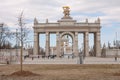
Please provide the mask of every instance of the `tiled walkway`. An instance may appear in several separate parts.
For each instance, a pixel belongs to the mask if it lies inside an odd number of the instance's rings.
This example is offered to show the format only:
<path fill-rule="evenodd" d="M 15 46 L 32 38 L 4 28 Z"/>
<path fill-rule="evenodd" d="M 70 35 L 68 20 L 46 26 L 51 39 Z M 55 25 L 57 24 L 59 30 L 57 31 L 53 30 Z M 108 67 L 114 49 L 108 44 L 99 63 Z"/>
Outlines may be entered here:
<path fill-rule="evenodd" d="M 61 58 L 63 59 L 57 58 L 53 59 L 49 59 L 45 58 L 47 59 L 35 58 L 33 60 L 30 58 L 28 58 L 24 60 L 23 63 L 24 64 L 79 64 L 80 63 L 80 59 L 78 58 L 71 59 L 70 57 L 70 59 L 66 58 Z M 114 58 L 107 58 L 93 57 L 87 57 L 83 60 L 83 64 L 120 64 L 120 59 L 118 58 L 116 62 Z M 19 62 L 16 63 L 19 64 Z"/>

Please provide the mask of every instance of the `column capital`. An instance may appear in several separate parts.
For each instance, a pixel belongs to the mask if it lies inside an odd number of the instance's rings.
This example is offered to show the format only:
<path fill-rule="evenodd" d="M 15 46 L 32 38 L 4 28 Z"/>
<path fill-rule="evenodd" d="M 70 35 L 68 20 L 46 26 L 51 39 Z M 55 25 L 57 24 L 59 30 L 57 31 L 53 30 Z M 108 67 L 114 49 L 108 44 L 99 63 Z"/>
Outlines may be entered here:
<path fill-rule="evenodd" d="M 75 41 L 78 41 L 78 32 L 75 32 Z"/>
<path fill-rule="evenodd" d="M 49 34 L 51 32 L 46 32 L 46 34 Z"/>
<path fill-rule="evenodd" d="M 40 33 L 34 32 L 34 36 L 36 36 Z"/>
<path fill-rule="evenodd" d="M 90 32 L 87 31 L 83 33 L 87 34 Z"/>
<path fill-rule="evenodd" d="M 58 34 L 61 32 L 56 32 Z"/>
<path fill-rule="evenodd" d="M 78 34 L 78 32 L 75 32 L 75 34 Z"/>
<path fill-rule="evenodd" d="M 98 35 L 100 35 L 100 32 L 95 33 Z"/>
<path fill-rule="evenodd" d="M 78 36 L 78 32 L 75 32 L 75 36 Z"/>
<path fill-rule="evenodd" d="M 58 32 L 56 32 L 56 35 L 59 36 L 61 34 Z"/>
<path fill-rule="evenodd" d="M 46 32 L 46 34 L 49 34 L 49 32 Z"/>

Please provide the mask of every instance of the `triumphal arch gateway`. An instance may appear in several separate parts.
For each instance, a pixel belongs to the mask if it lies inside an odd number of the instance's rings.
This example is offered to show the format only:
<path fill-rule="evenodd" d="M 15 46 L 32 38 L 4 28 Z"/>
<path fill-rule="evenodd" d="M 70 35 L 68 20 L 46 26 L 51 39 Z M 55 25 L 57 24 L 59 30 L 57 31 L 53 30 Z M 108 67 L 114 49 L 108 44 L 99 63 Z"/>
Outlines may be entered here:
<path fill-rule="evenodd" d="M 50 55 L 50 33 L 55 33 L 56 35 L 56 54 L 57 56 L 61 56 L 63 54 L 61 42 L 62 44 L 63 40 L 62 37 L 65 35 L 69 35 L 72 37 L 73 43 L 72 41 L 73 45 L 72 45 L 73 50 L 72 55 L 73 53 L 76 57 L 77 56 L 79 55 L 78 42 L 78 33 L 82 33 L 83 34 L 84 48 L 84 54 L 85 56 L 89 56 L 89 33 L 93 33 L 94 35 L 94 49 L 96 56 L 101 56 L 101 52 L 100 39 L 100 27 L 101 29 L 100 23 L 100 19 L 95 20 L 95 22 L 91 23 L 88 22 L 88 19 L 85 20 L 85 22 L 76 22 L 78 21 L 74 20 L 73 19 L 70 15 L 70 8 L 68 6 L 64 6 L 63 9 L 64 16 L 59 20 L 55 23 L 49 23 L 49 22 L 47 19 L 45 23 L 39 23 L 35 17 L 34 22 L 34 27 L 33 25 L 34 33 L 34 50 L 33 48 L 34 55 L 38 55 L 39 51 L 39 34 L 44 33 L 46 34 L 46 38 L 45 55 L 48 56 Z"/>

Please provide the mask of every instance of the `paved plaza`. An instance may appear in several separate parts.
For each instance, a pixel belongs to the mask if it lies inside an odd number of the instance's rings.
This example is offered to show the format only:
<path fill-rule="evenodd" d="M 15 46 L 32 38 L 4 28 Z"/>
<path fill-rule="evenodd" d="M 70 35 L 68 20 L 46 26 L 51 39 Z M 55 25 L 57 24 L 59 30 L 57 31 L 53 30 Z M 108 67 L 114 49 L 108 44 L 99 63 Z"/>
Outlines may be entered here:
<path fill-rule="evenodd" d="M 116 62 L 114 57 L 112 58 L 102 58 L 98 57 L 100 58 L 96 57 L 87 57 L 86 59 L 85 57 L 84 64 L 120 64 L 120 59 L 118 57 Z"/>
<path fill-rule="evenodd" d="M 66 58 L 60 58 L 50 59 L 46 58 L 44 59 L 38 58 L 34 58 L 32 61 L 32 58 L 26 58 L 23 62 L 23 64 L 80 64 L 80 59 L 78 58 L 73 58 L 75 59 L 69 58 L 70 59 Z M 112 58 L 107 58 L 93 57 L 85 57 L 87 58 L 83 59 L 83 64 L 120 64 L 120 57 L 119 59 L 118 57 L 116 62 L 114 57 Z M 19 64 L 19 62 L 15 62 L 14 64 Z"/>
<path fill-rule="evenodd" d="M 51 58 L 47 59 L 49 58 L 32 58 L 34 59 L 30 58 L 23 59 L 23 64 L 80 64 L 80 60 L 82 60 L 82 64 L 120 64 L 120 58 L 116 58 L 118 59 L 116 61 L 114 57 L 110 58 L 106 58 L 96 57 L 86 57 L 83 59 L 78 58 L 80 57 L 74 58 L 57 58 L 57 57 L 53 59 Z M 12 62 L 11 64 L 19 64 L 20 62 L 19 63 L 20 58 L 18 58 L 17 61 Z M 4 61 L 3 62 L 1 61 L 0 65 L 3 65 L 7 63 Z"/>

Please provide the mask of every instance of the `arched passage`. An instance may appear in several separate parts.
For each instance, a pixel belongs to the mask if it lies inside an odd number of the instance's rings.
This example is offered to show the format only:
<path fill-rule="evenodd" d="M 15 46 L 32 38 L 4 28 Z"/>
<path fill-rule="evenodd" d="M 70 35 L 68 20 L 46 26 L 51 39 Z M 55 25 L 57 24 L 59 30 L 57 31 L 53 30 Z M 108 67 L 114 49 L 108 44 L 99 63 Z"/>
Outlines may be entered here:
<path fill-rule="evenodd" d="M 68 54 L 66 50 L 66 53 L 67 54 L 68 55 L 70 54 L 74 56 L 78 54 L 75 53 L 77 53 L 76 50 L 77 45 L 75 44 L 77 44 L 76 41 L 77 41 L 75 35 L 77 34 L 70 32 L 64 32 L 60 34 L 60 38 L 61 42 L 60 40 L 61 44 L 63 43 L 62 40 L 63 42 L 62 38 L 67 35 L 70 37 L 71 37 L 72 41 L 71 44 L 72 44 L 71 48 L 72 46 L 72 53 L 69 53 L 69 50 L 68 52 Z M 61 45 L 61 54 L 64 54 L 65 52 L 64 53 L 65 50 L 62 48 L 66 46 Z M 70 48 L 71 47 L 67 48 L 70 49 Z"/>

